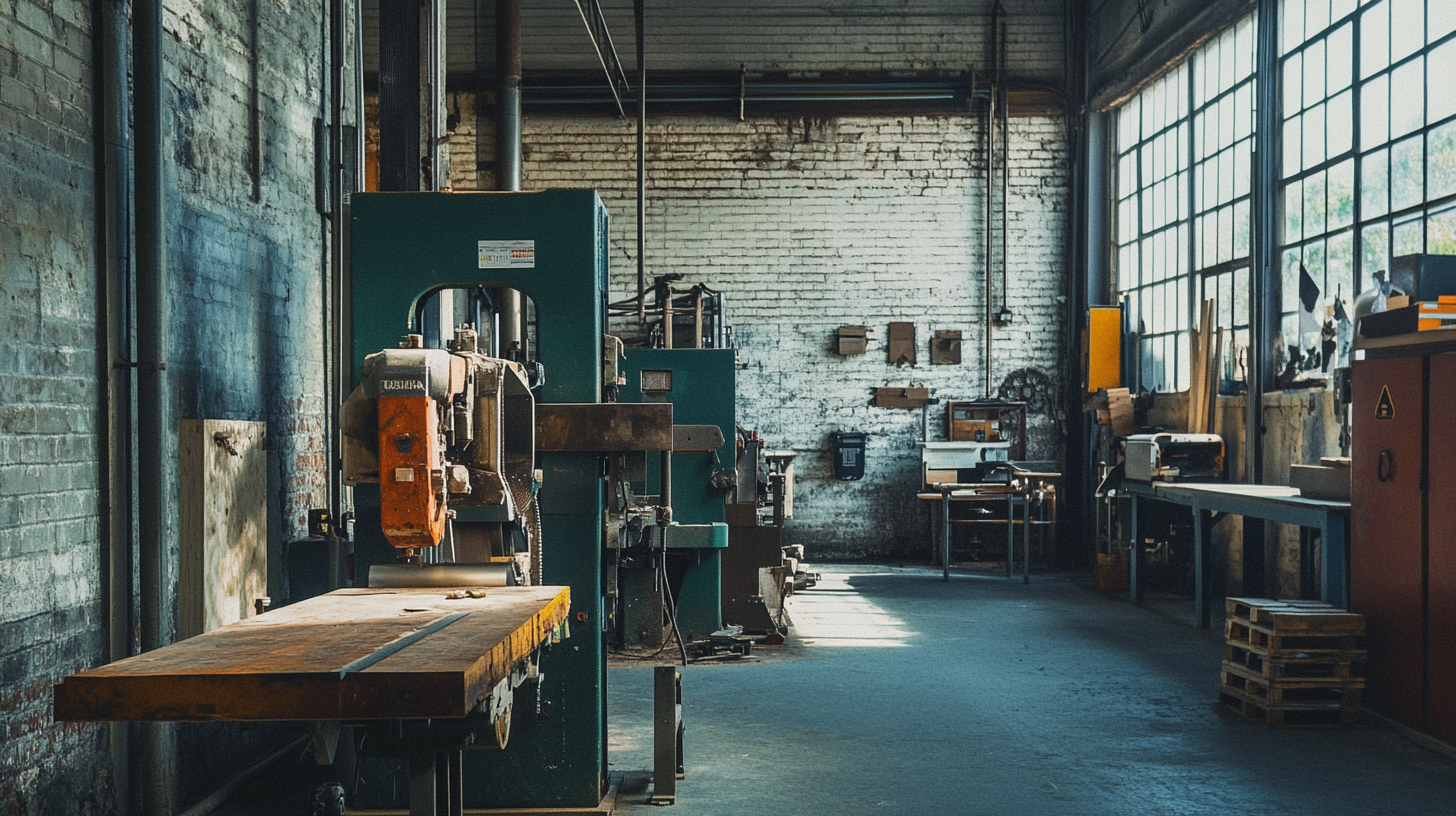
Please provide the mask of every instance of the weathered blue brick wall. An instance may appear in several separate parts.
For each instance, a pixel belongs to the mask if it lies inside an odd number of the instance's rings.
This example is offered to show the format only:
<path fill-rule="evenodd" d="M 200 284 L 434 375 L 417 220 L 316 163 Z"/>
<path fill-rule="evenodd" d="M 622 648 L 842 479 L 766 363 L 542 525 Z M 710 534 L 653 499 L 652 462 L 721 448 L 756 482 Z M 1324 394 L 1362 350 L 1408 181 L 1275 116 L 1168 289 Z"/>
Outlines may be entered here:
<path fill-rule="evenodd" d="M 67 0 L 15 0 L 0 7 L 0 344 L 0 613 L 0 814 L 110 813 L 117 805 L 104 727 L 55 724 L 51 716 L 51 687 L 63 676 L 107 661 L 100 462 L 104 426 L 102 338 L 98 336 L 99 295 L 96 68 L 91 5 Z M 273 487 L 280 539 L 303 536 L 308 508 L 324 502 L 322 298 L 323 222 L 316 209 L 314 128 L 323 82 L 320 4 L 223 0 L 207 3 L 166 3 L 165 31 L 169 298 L 169 368 L 173 419 L 202 417 L 265 420 L 279 476 Z M 184 808 L 278 735 L 267 730 L 189 726 L 179 729 L 179 804 Z"/>
<path fill-rule="evenodd" d="M 50 721 L 51 684 L 63 674 L 93 665 L 106 653 L 98 522 L 97 379 L 94 132 L 89 11 L 80 3 L 17 2 L 0 7 L 0 344 L 0 569 L 0 769 L 0 813 L 102 813 L 109 807 L 112 789 L 102 728 L 58 726 Z"/>

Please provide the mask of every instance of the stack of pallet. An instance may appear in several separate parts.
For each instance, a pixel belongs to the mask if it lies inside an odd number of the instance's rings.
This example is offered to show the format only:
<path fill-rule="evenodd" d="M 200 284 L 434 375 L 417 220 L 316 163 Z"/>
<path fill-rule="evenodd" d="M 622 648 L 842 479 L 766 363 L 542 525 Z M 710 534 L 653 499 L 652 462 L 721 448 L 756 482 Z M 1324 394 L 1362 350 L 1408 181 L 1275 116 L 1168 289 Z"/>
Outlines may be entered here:
<path fill-rule="evenodd" d="M 1366 656 L 1359 642 L 1365 631 L 1365 617 L 1320 602 L 1238 598 L 1227 598 L 1226 651 L 1221 673 L 1220 700 L 1248 717 L 1276 728 L 1301 727 L 1338 727 L 1351 721 L 1358 711 L 1364 681 L 1361 670 Z"/>

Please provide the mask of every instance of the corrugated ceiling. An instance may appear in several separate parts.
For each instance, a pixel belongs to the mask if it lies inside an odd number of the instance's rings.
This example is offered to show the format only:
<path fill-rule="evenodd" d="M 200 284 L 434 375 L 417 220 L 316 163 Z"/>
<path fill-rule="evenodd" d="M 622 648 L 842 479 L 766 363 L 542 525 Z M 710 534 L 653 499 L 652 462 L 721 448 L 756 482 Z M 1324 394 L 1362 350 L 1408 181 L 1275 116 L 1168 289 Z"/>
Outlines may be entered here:
<path fill-rule="evenodd" d="M 889 4 L 857 0 L 839 0 L 831 5 L 786 4 L 763 0 L 713 4 L 686 0 L 647 0 L 646 39 L 648 68 L 657 72 L 715 72 L 740 70 L 812 74 L 816 72 L 919 73 L 950 73 L 987 66 L 989 21 L 994 0 L 954 3 L 912 0 Z M 523 69 L 528 72 L 601 70 L 574 0 L 522 0 Z M 1062 0 L 1003 0 L 1008 28 L 1010 74 L 1017 78 L 1055 82 L 1061 78 Z M 477 31 L 484 46 L 479 57 L 488 69 L 493 65 L 494 0 L 449 3 L 448 64 L 451 73 L 473 73 L 477 59 Z M 634 66 L 636 49 L 631 0 L 603 0 L 603 11 L 623 65 Z M 375 65 L 378 0 L 365 0 L 366 66 Z"/>

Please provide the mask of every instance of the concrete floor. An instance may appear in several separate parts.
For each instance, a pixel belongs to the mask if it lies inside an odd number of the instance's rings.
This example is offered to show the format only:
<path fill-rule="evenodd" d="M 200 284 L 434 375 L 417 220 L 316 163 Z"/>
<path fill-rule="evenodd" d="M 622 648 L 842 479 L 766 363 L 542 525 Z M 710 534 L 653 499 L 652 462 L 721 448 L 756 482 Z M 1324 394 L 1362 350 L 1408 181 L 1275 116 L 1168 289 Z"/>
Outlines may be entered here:
<path fill-rule="evenodd" d="M 1120 594 L 1097 594 L 1076 577 L 1036 575 L 1028 587 L 1004 578 L 960 573 L 944 584 L 937 569 L 828 565 L 823 583 L 789 601 L 796 632 L 787 646 L 757 650 L 750 660 L 692 664 L 684 670 L 686 779 L 678 782 L 678 804 L 664 809 L 648 805 L 644 774 L 651 766 L 651 666 L 615 665 L 609 670 L 611 770 L 629 777 L 616 805 L 621 816 L 730 816 L 909 815 L 1068 816 L 1184 814 L 1287 816 L 1412 816 L 1456 813 L 1456 760 L 1419 745 L 1373 717 L 1341 731 L 1272 731 L 1216 704 L 1222 632 L 1194 629 L 1191 602 L 1183 598 L 1133 606 Z M 245 816 L 293 813 L 301 788 L 279 784 L 287 769 L 277 769 L 217 813 Z"/>
<path fill-rule="evenodd" d="M 942 584 L 938 570 L 830 565 L 819 587 L 793 597 L 790 608 L 800 646 L 752 665 L 692 665 L 684 670 L 685 772 L 671 816 L 761 814 L 1029 814 L 1304 814 L 1366 816 L 1456 813 L 1456 762 L 1371 719 L 1341 731 L 1271 731 L 1215 704 L 1223 633 L 1192 628 L 1192 604 L 1184 599 L 1137 608 L 1116 596 L 1099 594 L 1069 578 L 1036 576 L 1030 586 L 996 577 L 957 575 Z M 651 669 L 613 668 L 610 679 L 613 769 L 622 771 L 651 768 Z M 618 813 L 644 813 L 646 792 L 623 792 Z"/>

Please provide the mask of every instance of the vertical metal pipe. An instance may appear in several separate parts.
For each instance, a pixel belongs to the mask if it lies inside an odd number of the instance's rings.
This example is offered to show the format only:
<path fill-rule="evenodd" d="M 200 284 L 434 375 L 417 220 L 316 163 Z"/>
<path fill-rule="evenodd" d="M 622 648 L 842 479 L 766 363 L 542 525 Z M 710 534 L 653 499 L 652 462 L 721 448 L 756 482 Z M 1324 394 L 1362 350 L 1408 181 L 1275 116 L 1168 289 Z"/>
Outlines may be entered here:
<path fill-rule="evenodd" d="M 137 382 L 137 501 L 138 559 L 142 651 L 153 650 L 170 641 L 166 532 L 168 518 L 166 493 L 170 472 L 170 411 L 166 374 L 167 286 L 163 147 L 163 59 L 162 0 L 138 0 L 133 9 L 134 126 L 135 138 L 135 223 Z M 171 732 L 164 724 L 149 723 L 142 726 L 140 804 L 146 813 L 171 813 Z"/>
<path fill-rule="evenodd" d="M 985 141 L 986 155 L 985 217 L 984 222 L 985 238 L 984 325 L 984 395 L 988 400 L 992 395 L 995 311 L 994 302 L 994 249 L 995 245 L 994 226 L 997 118 L 999 96 L 1002 77 L 1000 37 L 1002 6 L 998 0 L 992 8 L 989 36 L 992 75 L 987 110 Z"/>
<path fill-rule="evenodd" d="M 634 0 L 637 68 L 637 122 L 636 127 L 637 149 L 637 295 L 639 324 L 645 321 L 645 234 L 646 188 L 645 144 L 646 100 L 645 25 L 645 0 Z"/>
<path fill-rule="evenodd" d="M 521 0 L 497 0 L 496 8 L 497 62 L 497 106 L 496 129 L 497 155 L 496 159 L 497 189 L 504 191 L 518 191 L 522 189 L 523 162 L 522 151 L 523 129 L 521 107 Z"/>
<path fill-rule="evenodd" d="M 343 203 L 346 195 L 344 157 L 346 153 L 344 122 L 346 108 L 344 74 L 346 67 L 345 45 L 348 9 L 352 0 L 329 0 L 329 102 L 330 122 L 328 160 L 329 206 L 329 255 L 325 270 L 322 302 L 324 381 L 327 509 L 333 522 L 328 527 L 330 577 L 340 575 L 341 555 L 335 530 L 342 513 L 341 475 L 334 465 L 341 455 L 342 441 L 338 430 L 342 395 L 348 393 L 339 352 L 339 286 L 344 274 L 344 230 L 347 209 Z"/>
<path fill-rule="evenodd" d="M 353 78 L 356 115 L 354 133 L 355 146 L 354 159 L 354 177 L 357 181 L 356 187 L 361 190 L 365 188 L 366 171 L 365 169 L 366 145 L 364 71 L 363 0 L 353 0 L 352 11 L 353 43 Z M 341 314 L 346 310 L 347 298 L 340 302 L 346 305 Z M 347 348 L 347 341 L 343 346 Z"/>
<path fill-rule="evenodd" d="M 497 48 L 497 72 L 496 161 L 497 189 L 503 191 L 518 191 L 522 189 L 523 170 L 521 92 L 521 0 L 497 0 L 496 8 Z M 502 353 L 508 357 L 525 358 L 524 307 L 520 293 L 513 289 L 500 289 L 495 293 L 498 309 Z M 511 352 L 512 348 L 519 349 L 518 355 Z"/>
<path fill-rule="evenodd" d="M 131 321 L 131 203 L 130 176 L 131 166 L 127 76 L 130 52 L 126 24 L 127 11 L 123 0 L 106 0 L 96 6 L 100 139 L 98 182 L 103 202 L 99 222 L 103 272 L 98 308 L 102 324 L 99 328 L 104 350 L 99 361 L 99 377 L 106 386 L 103 392 L 106 422 L 103 428 L 103 492 L 104 555 L 107 573 L 105 588 L 109 661 L 130 657 L 133 646 L 133 494 L 132 443 L 133 414 L 131 369 L 124 363 L 133 359 Z M 130 724 L 111 723 L 108 736 L 117 803 L 128 803 L 131 789 Z"/>
<path fill-rule="evenodd" d="M 1067 220 L 1066 252 L 1067 269 L 1063 343 L 1065 380 L 1080 386 L 1063 390 L 1065 417 L 1077 417 L 1085 391 L 1077 330 L 1083 323 L 1091 297 L 1102 305 L 1110 292 L 1107 264 L 1110 244 L 1108 211 L 1110 198 L 1105 137 L 1107 114 L 1086 114 L 1083 103 L 1087 96 L 1085 7 L 1082 0 L 1063 0 L 1066 69 L 1068 140 L 1071 151 L 1068 176 L 1072 181 Z M 1101 518 L 1095 493 L 1088 483 L 1094 479 L 1098 459 L 1093 450 L 1093 420 L 1084 413 L 1081 420 L 1067 422 L 1068 438 L 1065 449 L 1064 496 L 1073 497 L 1056 509 L 1071 521 L 1055 524 L 1056 546 L 1053 551 L 1059 566 L 1069 564 L 1083 565 L 1094 559 Z M 1108 541 L 1114 540 L 1108 529 Z"/>
<path fill-rule="evenodd" d="M 1001 274 L 1001 304 L 1003 312 L 1008 309 L 1007 301 L 1009 296 L 1008 273 L 1009 262 L 1008 243 L 1009 203 L 1009 96 L 1002 82 L 1000 131 L 1001 185 L 1000 201 L 1001 207 L 1000 232 L 1001 254 L 1000 258 Z M 1007 24 L 1003 21 L 1001 26 L 999 51 L 1001 64 L 998 70 L 1000 76 L 1004 79 L 1008 49 L 1007 36 Z"/>
<path fill-rule="evenodd" d="M 1280 165 L 1278 150 L 1279 101 L 1278 82 L 1260 82 L 1256 91 L 1258 95 L 1252 199 L 1254 216 L 1252 267 L 1250 277 L 1250 358 L 1247 374 L 1245 430 L 1245 482 L 1251 484 L 1263 483 L 1263 432 L 1262 395 L 1274 382 L 1273 356 L 1278 330 L 1279 313 L 1276 290 L 1279 228 L 1275 203 L 1276 188 L 1270 180 L 1277 179 Z M 1278 24 L 1280 5 L 1276 0 L 1259 0 L 1259 24 L 1257 32 L 1256 65 L 1260 76 L 1277 76 L 1280 35 Z"/>
<path fill-rule="evenodd" d="M 164 623 L 163 589 L 165 513 L 165 474 L 169 471 L 166 385 L 166 301 L 165 206 L 163 194 L 162 83 L 162 55 L 161 0 L 138 0 L 134 10 L 135 129 L 136 139 L 136 298 L 137 322 L 139 487 L 138 518 L 141 541 L 142 623 L 141 638 L 143 651 L 155 649 L 170 639 Z"/>
<path fill-rule="evenodd" d="M 994 238 L 993 225 L 994 209 L 995 129 L 997 86 L 994 80 L 990 86 L 985 132 L 986 172 L 984 224 L 985 246 L 984 315 L 984 394 L 988 399 L 991 393 L 994 338 Z"/>
<path fill-rule="evenodd" d="M 426 61 L 423 66 L 421 85 L 427 96 L 427 110 L 428 122 L 425 129 L 425 158 L 428 174 L 426 189 L 436 191 L 451 187 L 449 172 L 448 136 L 445 124 L 445 23 L 446 17 L 445 0 L 426 0 L 423 27 Z"/>

